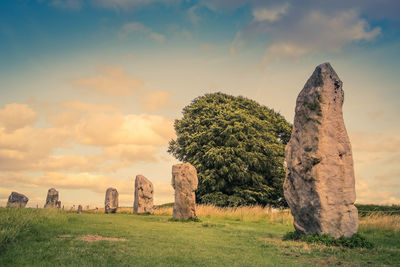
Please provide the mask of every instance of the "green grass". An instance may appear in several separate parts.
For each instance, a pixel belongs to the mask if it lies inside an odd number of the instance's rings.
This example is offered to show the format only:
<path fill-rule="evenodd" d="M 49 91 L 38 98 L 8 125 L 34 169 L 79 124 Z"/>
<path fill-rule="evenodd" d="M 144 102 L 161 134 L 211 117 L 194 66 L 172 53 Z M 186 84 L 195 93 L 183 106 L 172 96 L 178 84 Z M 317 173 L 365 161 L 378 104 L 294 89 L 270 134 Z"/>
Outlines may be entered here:
<path fill-rule="evenodd" d="M 292 231 L 287 233 L 283 238 L 284 240 L 288 240 L 303 241 L 309 243 L 313 243 L 322 244 L 326 246 L 339 246 L 351 248 L 373 248 L 374 246 L 372 242 L 371 242 L 362 235 L 358 233 L 354 234 L 350 237 L 345 237 L 343 236 L 339 238 L 335 238 L 327 234 L 314 234 L 308 235 L 302 234 L 296 231 Z"/>
<path fill-rule="evenodd" d="M 339 264 L 346 266 L 400 266 L 400 235 L 398 231 L 368 229 L 361 233 L 375 245 L 372 249 L 360 248 L 332 247 L 298 241 L 284 241 L 283 236 L 289 231 L 293 231 L 293 227 L 289 224 L 266 221 L 250 221 L 199 215 L 200 222 L 190 222 L 170 221 L 171 215 L 154 215 L 144 216 L 120 213 L 114 214 L 90 213 L 77 214 L 55 210 L 31 209 L 12 209 L 0 208 L 0 266 L 326 266 Z M 125 238 L 127 242 L 115 242 L 109 241 L 89 242 L 76 239 L 84 235 L 99 235 L 104 237 Z"/>

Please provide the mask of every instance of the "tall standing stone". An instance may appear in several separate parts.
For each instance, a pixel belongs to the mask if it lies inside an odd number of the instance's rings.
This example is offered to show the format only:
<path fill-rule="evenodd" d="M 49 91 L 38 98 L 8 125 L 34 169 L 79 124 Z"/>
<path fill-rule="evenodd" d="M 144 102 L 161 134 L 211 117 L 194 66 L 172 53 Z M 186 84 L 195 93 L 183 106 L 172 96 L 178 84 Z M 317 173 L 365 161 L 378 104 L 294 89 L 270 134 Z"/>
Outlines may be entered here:
<path fill-rule="evenodd" d="M 153 184 L 147 178 L 142 175 L 137 175 L 135 181 L 135 189 L 134 208 L 133 212 L 136 213 L 152 213 L 153 211 L 153 191 L 154 193 Z"/>
<path fill-rule="evenodd" d="M 47 197 L 46 199 L 46 203 L 44 207 L 47 208 L 54 208 L 58 207 L 58 203 L 59 195 L 58 191 L 54 188 L 50 188 L 48 191 Z"/>
<path fill-rule="evenodd" d="M 351 145 L 344 124 L 342 112 L 342 107 L 344 99 L 344 94 L 341 81 L 329 63 L 325 63 L 316 67 L 314 72 L 307 82 L 297 98 L 292 136 L 286 147 L 286 155 L 287 173 L 284 185 L 284 194 L 294 218 L 294 227 L 299 233 L 310 234 L 314 233 L 323 234 L 329 234 L 334 237 L 350 236 L 357 232 L 358 224 L 358 213 L 354 204 L 356 196 L 352 152 Z"/>
<path fill-rule="evenodd" d="M 24 195 L 16 192 L 12 192 L 9 197 L 8 200 L 7 205 L 5 206 L 10 207 L 24 207 L 26 206 L 28 201 L 29 201 L 28 197 L 27 197 Z"/>
<path fill-rule="evenodd" d="M 197 217 L 196 214 L 195 189 L 196 191 L 198 184 L 197 172 L 194 166 L 189 163 L 179 164 L 173 165 L 172 170 L 172 185 L 175 190 L 175 200 L 173 208 L 173 218 L 181 220 L 195 219 Z"/>
<path fill-rule="evenodd" d="M 118 199 L 119 195 L 116 189 L 114 188 L 108 188 L 106 192 L 105 199 L 105 213 L 116 213 L 118 206 Z"/>
<path fill-rule="evenodd" d="M 82 213 L 82 207 L 80 204 L 77 209 L 77 213 L 80 214 Z"/>

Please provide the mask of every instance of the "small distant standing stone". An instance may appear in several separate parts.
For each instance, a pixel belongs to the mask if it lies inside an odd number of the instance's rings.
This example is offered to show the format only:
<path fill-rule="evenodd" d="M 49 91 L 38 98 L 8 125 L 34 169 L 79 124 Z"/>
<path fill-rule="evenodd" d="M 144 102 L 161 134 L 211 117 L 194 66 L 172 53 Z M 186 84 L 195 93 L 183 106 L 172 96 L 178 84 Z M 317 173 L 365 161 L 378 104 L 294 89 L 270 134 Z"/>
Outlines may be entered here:
<path fill-rule="evenodd" d="M 47 208 L 56 208 L 58 203 L 59 195 L 58 191 L 54 188 L 50 188 L 48 191 L 47 197 L 46 199 L 46 203 L 44 207 Z"/>
<path fill-rule="evenodd" d="M 116 212 L 118 208 L 118 199 L 119 195 L 116 189 L 114 188 L 108 188 L 106 192 L 105 199 L 105 212 L 106 214 L 111 213 L 116 213 Z"/>
<path fill-rule="evenodd" d="M 135 181 L 135 188 L 134 209 L 134 213 L 139 213 L 137 214 L 146 213 L 150 213 L 150 215 L 153 211 L 153 184 L 147 178 L 142 175 L 137 175 Z"/>
<path fill-rule="evenodd" d="M 197 172 L 194 166 L 189 163 L 179 164 L 173 165 L 172 170 L 172 185 L 175 190 L 175 200 L 173 208 L 173 219 L 185 220 L 197 218 L 196 213 L 195 190 L 197 189 L 198 183 Z"/>
<path fill-rule="evenodd" d="M 8 198 L 7 207 L 24 207 L 26 206 L 28 201 L 29 201 L 28 197 L 27 197 L 24 195 L 16 192 L 12 192 Z"/>
<path fill-rule="evenodd" d="M 78 214 L 81 214 L 82 212 L 82 207 L 83 206 L 79 205 L 77 211 Z"/>
<path fill-rule="evenodd" d="M 356 198 L 352 151 L 351 146 L 343 120 L 342 109 L 344 98 L 344 93 L 342 89 L 342 82 L 329 63 L 324 63 L 317 67 L 298 96 L 296 104 L 294 123 L 291 138 L 286 147 L 287 174 L 284 184 L 284 194 L 294 218 L 294 227 L 298 232 L 306 234 L 329 234 L 334 237 L 350 236 L 357 232 L 358 224 L 358 213 L 354 203 Z"/>

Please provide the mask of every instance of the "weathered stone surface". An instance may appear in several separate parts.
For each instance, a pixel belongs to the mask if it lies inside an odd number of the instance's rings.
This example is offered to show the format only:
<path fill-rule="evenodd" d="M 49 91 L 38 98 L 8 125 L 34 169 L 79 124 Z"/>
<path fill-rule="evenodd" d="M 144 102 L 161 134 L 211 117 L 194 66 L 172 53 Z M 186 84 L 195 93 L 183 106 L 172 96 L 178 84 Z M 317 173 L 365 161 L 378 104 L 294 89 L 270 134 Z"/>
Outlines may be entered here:
<path fill-rule="evenodd" d="M 27 197 L 24 195 L 16 192 L 12 192 L 8 198 L 7 207 L 24 207 L 26 206 L 28 201 L 29 201 L 28 197 Z"/>
<path fill-rule="evenodd" d="M 114 188 L 108 188 L 106 192 L 105 199 L 105 213 L 116 213 L 116 212 L 118 208 L 118 199 L 119 195 L 116 189 Z"/>
<path fill-rule="evenodd" d="M 57 202 L 58 204 L 59 195 L 58 191 L 54 188 L 50 188 L 48 191 L 47 197 L 46 199 L 46 203 L 44 207 L 47 208 L 54 208 L 58 207 Z"/>
<path fill-rule="evenodd" d="M 355 185 L 352 152 L 351 145 L 344 124 L 342 112 L 342 107 L 344 99 L 344 94 L 341 81 L 329 63 L 325 63 L 318 66 L 307 82 L 297 98 L 292 136 L 286 148 L 287 175 L 284 184 L 284 193 L 294 218 L 294 227 L 299 232 L 307 234 L 317 233 L 322 234 L 329 234 L 335 237 L 350 236 L 357 232 L 358 224 L 358 212 L 354 205 L 355 199 Z"/>
<path fill-rule="evenodd" d="M 196 191 L 198 184 L 197 172 L 194 166 L 189 163 L 179 164 L 173 165 L 172 170 L 172 185 L 175 190 L 175 200 L 173 208 L 173 218 L 175 219 L 184 220 L 197 218 L 196 217 L 195 189 Z"/>
<path fill-rule="evenodd" d="M 135 181 L 135 188 L 134 209 L 133 213 L 152 213 L 153 211 L 153 184 L 147 178 L 142 175 L 137 175 Z"/>
<path fill-rule="evenodd" d="M 82 212 L 82 207 L 83 206 L 79 205 L 77 211 L 78 214 L 81 214 Z"/>

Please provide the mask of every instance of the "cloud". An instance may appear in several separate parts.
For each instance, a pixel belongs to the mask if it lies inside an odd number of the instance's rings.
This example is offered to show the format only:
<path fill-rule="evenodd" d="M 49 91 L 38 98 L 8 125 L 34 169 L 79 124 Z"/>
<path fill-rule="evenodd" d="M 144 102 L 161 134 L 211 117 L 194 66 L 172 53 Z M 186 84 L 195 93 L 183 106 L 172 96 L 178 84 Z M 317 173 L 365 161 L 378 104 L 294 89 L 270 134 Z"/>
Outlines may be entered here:
<path fill-rule="evenodd" d="M 108 95 L 119 96 L 124 96 L 131 95 L 137 91 L 144 84 L 142 80 L 138 78 L 128 75 L 124 69 L 120 67 L 114 66 L 103 66 L 97 68 L 96 71 L 97 74 L 91 77 L 74 79 L 72 80 L 72 84 L 78 87 L 94 92 Z"/>
<path fill-rule="evenodd" d="M 77 11 L 82 9 L 83 5 L 83 0 L 36 0 L 40 3 L 46 3 L 50 6 L 55 8 L 62 9 L 77 10 Z"/>
<path fill-rule="evenodd" d="M 130 36 L 137 34 L 143 34 L 149 38 L 159 43 L 164 42 L 165 40 L 165 36 L 159 33 L 152 31 L 152 29 L 146 26 L 139 22 L 131 22 L 124 24 L 118 34 L 119 38 L 124 39 Z"/>
<path fill-rule="evenodd" d="M 157 146 L 162 145 L 166 145 L 173 136 L 173 124 L 172 120 L 156 115 L 149 115 L 143 114 L 139 115 L 133 114 L 128 115 L 116 114 L 93 114 L 84 118 L 76 125 L 75 139 L 80 143 L 95 146 L 111 146 L 121 144 L 153 145 Z M 107 131 L 99 131 L 99 129 L 107 129 Z"/>
<path fill-rule="evenodd" d="M 360 18 L 359 14 L 353 10 L 348 10 L 332 15 L 328 15 L 318 11 L 312 11 L 307 15 L 296 20 L 274 24 L 273 26 L 264 24 L 253 26 L 263 31 L 274 40 L 271 44 L 267 46 L 264 63 L 270 60 L 286 57 L 292 58 L 301 56 L 305 54 L 316 54 L 324 52 L 339 52 L 347 45 L 353 42 L 366 41 L 372 41 L 380 34 L 381 30 L 378 26 L 371 29 L 368 23 L 365 19 Z"/>
<path fill-rule="evenodd" d="M 279 58 L 283 56 L 290 58 L 296 58 L 308 52 L 306 48 L 299 46 L 295 44 L 287 43 L 277 43 L 271 45 L 267 48 L 266 53 L 264 60 L 266 61 L 271 58 Z"/>
<path fill-rule="evenodd" d="M 75 100 L 58 103 L 56 109 L 52 109 L 46 118 L 50 125 L 46 127 L 35 127 L 32 123 L 33 119 L 20 120 L 25 122 L 16 126 L 12 125 L 13 132 L 7 131 L 10 126 L 6 124 L 8 128 L 0 127 L 0 171 L 71 171 L 86 172 L 93 171 L 114 172 L 121 168 L 129 166 L 136 162 L 141 161 L 153 162 L 158 160 L 159 147 L 166 147 L 170 139 L 174 137 L 173 120 L 162 116 L 142 114 L 122 114 L 114 105 L 97 104 Z M 8 122 L 8 118 L 15 118 L 22 110 L 36 118 L 36 113 L 25 105 L 19 104 L 14 104 L 3 109 L 1 113 L 5 119 L 1 122 Z M 82 147 L 97 148 L 94 152 L 78 155 L 74 149 L 68 150 L 71 144 L 76 144 Z M 63 154 L 53 154 L 58 148 L 63 148 Z M 162 101 L 154 104 L 155 106 L 165 103 Z"/>
<path fill-rule="evenodd" d="M 240 32 L 237 32 L 233 41 L 230 46 L 230 54 L 232 55 L 236 55 L 238 50 L 242 49 L 244 47 L 245 43 L 244 39 L 242 37 L 242 32 L 238 31 Z"/>
<path fill-rule="evenodd" d="M 214 1 L 204 0 L 197 5 L 206 7 L 216 13 L 233 12 L 245 7 L 251 8 L 253 20 L 238 30 L 230 47 L 231 54 L 236 54 L 240 47 L 245 47 L 244 40 L 265 40 L 265 54 L 262 63 L 265 64 L 270 61 L 282 59 L 294 59 L 304 55 L 341 52 L 348 45 L 362 42 L 370 42 L 376 39 L 381 33 L 381 29 L 377 27 L 371 27 L 364 12 L 372 13 L 371 8 L 365 9 L 363 4 L 359 5 L 353 2 L 324 2 L 312 0 L 302 1 L 295 1 L 289 0 L 277 7 L 276 1 L 262 0 L 234 1 L 220 0 Z M 374 6 L 378 9 L 382 9 L 375 1 L 366 1 L 369 7 Z"/>
<path fill-rule="evenodd" d="M 187 14 L 189 18 L 190 21 L 194 24 L 199 24 L 197 23 L 201 20 L 200 16 L 198 16 L 195 12 L 198 7 L 199 6 L 196 5 L 192 6 L 192 7 L 188 9 Z"/>
<path fill-rule="evenodd" d="M 20 170 L 37 168 L 36 163 L 42 160 L 50 155 L 56 147 L 64 147 L 70 136 L 70 133 L 64 129 L 52 128 L 34 128 L 30 126 L 16 130 L 12 133 L 8 133 L 0 128 L 0 170 Z"/>
<path fill-rule="evenodd" d="M 162 34 L 157 33 L 155 32 L 151 32 L 149 35 L 149 37 L 159 43 L 164 42 L 165 40 L 165 36 Z"/>
<path fill-rule="evenodd" d="M 6 104 L 4 108 L 0 110 L 0 127 L 3 127 L 6 132 L 12 132 L 16 130 L 30 125 L 34 123 L 37 119 L 37 114 L 29 105 L 25 104 L 12 103 L 10 104 Z"/>
<path fill-rule="evenodd" d="M 287 13 L 287 9 L 289 8 L 289 4 L 287 3 L 282 6 L 277 7 L 273 8 L 261 8 L 255 9 L 252 11 L 253 15 L 255 21 L 266 21 L 273 22 L 279 20 L 281 16 Z"/>
<path fill-rule="evenodd" d="M 191 32 L 184 28 L 176 24 L 169 24 L 167 28 L 168 35 L 175 39 L 182 40 L 191 40 L 193 37 Z"/>
<path fill-rule="evenodd" d="M 81 10 L 82 8 L 82 0 L 53 0 L 49 2 L 49 6 L 50 5 L 57 8 L 64 9 Z"/>
<path fill-rule="evenodd" d="M 361 10 L 360 12 L 363 16 L 374 19 L 399 21 L 398 11 L 400 7 L 400 2 L 391 0 L 378 1 L 374 0 L 364 0 L 342 1 L 330 1 L 308 0 L 299 1 L 297 0 L 286 0 L 287 3 L 296 10 L 296 13 L 304 13 L 304 11 L 315 10 L 319 10 L 325 12 L 335 13 L 335 12 L 353 9 Z M 210 10 L 221 13 L 222 12 L 233 12 L 248 5 L 253 8 L 267 8 L 269 9 L 278 3 L 276 0 L 201 0 L 198 4 L 206 7 Z"/>
<path fill-rule="evenodd" d="M 102 104 L 96 103 L 86 102 L 79 100 L 73 100 L 69 101 L 65 101 L 58 104 L 70 110 L 72 110 L 80 112 L 116 112 L 120 110 L 115 106 L 117 105 L 107 104 Z"/>
<path fill-rule="evenodd" d="M 361 178 L 356 178 L 356 203 L 365 204 L 376 204 L 385 205 L 400 204 L 400 194 L 386 190 L 379 190 L 380 188 L 375 185 L 372 185 Z"/>
<path fill-rule="evenodd" d="M 379 153 L 400 153 L 400 136 L 396 133 L 384 132 L 386 133 L 370 133 L 358 131 L 353 131 L 349 133 L 352 142 L 353 150 L 360 152 Z"/>
<path fill-rule="evenodd" d="M 106 157 L 113 158 L 117 158 L 123 161 L 128 161 L 129 165 L 133 162 L 140 161 L 157 161 L 157 158 L 155 156 L 157 153 L 157 147 L 150 145 L 130 145 L 121 144 L 113 146 L 104 148 L 104 153 Z"/>
<path fill-rule="evenodd" d="M 117 11 L 132 11 L 136 9 L 142 8 L 142 7 L 157 3 L 167 4 L 168 5 L 175 4 L 180 2 L 180 0 L 91 0 L 91 2 L 94 7 L 101 8 L 109 9 Z"/>
<path fill-rule="evenodd" d="M 393 204 L 400 203 L 400 192 L 396 190 L 399 186 L 400 170 L 398 163 L 400 155 L 400 139 L 397 135 L 397 131 L 392 132 L 388 131 L 381 133 L 371 133 L 355 131 L 350 131 L 349 134 L 353 149 L 353 154 L 356 179 L 357 201 L 359 203 Z"/>
<path fill-rule="evenodd" d="M 171 100 L 170 102 L 171 93 L 167 91 L 159 90 L 158 91 L 154 91 L 146 93 L 142 98 L 142 102 L 143 106 L 146 111 L 155 112 L 159 110 L 160 109 L 165 108 L 171 106 Z"/>

